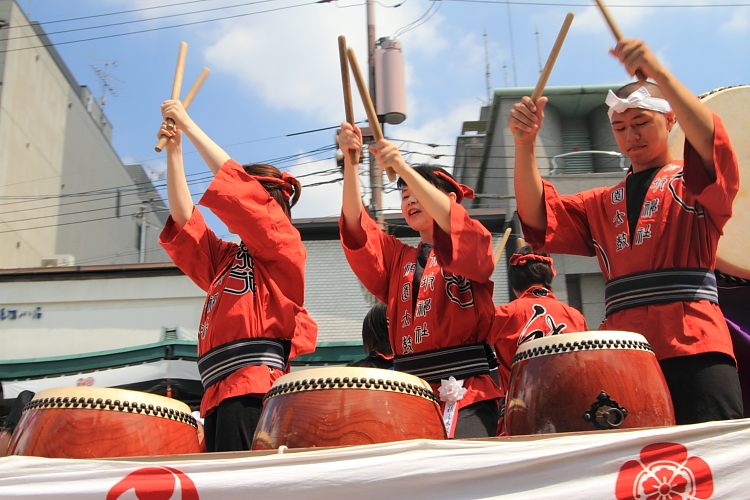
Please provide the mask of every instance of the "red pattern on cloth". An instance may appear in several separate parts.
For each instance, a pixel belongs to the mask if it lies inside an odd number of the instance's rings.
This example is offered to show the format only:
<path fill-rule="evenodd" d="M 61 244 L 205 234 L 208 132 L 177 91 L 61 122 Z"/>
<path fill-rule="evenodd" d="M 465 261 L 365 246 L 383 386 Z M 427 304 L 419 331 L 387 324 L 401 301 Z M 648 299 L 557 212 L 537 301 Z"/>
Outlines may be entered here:
<path fill-rule="evenodd" d="M 352 236 L 347 230 L 342 214 L 339 223 L 342 243 L 346 257 L 352 269 L 366 288 L 386 305 L 390 339 L 394 354 L 399 355 L 480 342 L 486 339 L 491 327 L 494 313 L 492 298 L 493 284 L 489 279 L 494 268 L 490 233 L 479 223 L 471 218 L 461 205 L 452 202 L 450 216 L 451 234 L 446 234 L 434 223 L 434 246 L 427 261 L 417 295 L 416 309 L 413 305 L 412 284 L 417 262 L 418 248 L 406 244 L 380 230 L 372 219 L 363 211 L 359 222 L 367 237 L 364 245 L 357 247 Z M 466 395 L 458 403 L 459 409 L 476 402 L 503 397 L 502 392 L 489 375 L 465 378 Z M 436 394 L 440 384 L 431 384 Z"/>
<path fill-rule="evenodd" d="M 689 143 L 685 142 L 684 161 L 673 161 L 660 169 L 647 193 L 631 243 L 625 196 L 625 179 L 615 186 L 594 189 L 574 195 L 559 195 L 551 183 L 543 181 L 547 221 L 547 232 L 534 230 L 522 223 L 523 232 L 527 242 L 537 251 L 592 256 L 596 255 L 606 281 L 636 272 L 674 268 L 715 268 L 717 241 L 732 212 L 732 203 L 739 188 L 739 169 L 736 156 L 720 118 L 714 114 L 715 127 L 713 156 L 717 179 L 711 183 L 698 155 Z M 657 304 L 637 307 L 614 313 L 603 321 L 599 329 L 631 331 L 642 334 L 654 348 L 658 359 L 709 352 L 721 352 L 733 356 L 732 342 L 724 318 L 718 305 L 705 301 Z"/>
<path fill-rule="evenodd" d="M 292 340 L 290 358 L 315 351 L 317 325 L 304 308 L 304 277 L 306 253 L 299 234 L 278 204 L 254 177 L 249 175 L 235 160 L 228 160 L 217 174 L 199 203 L 208 208 L 227 225 L 230 231 L 240 236 L 242 245 L 221 240 L 208 228 L 200 211 L 196 209 L 181 230 L 170 216 L 159 240 L 176 265 L 208 294 L 199 328 L 198 354 L 202 355 L 211 349 L 231 341 L 246 338 L 267 337 Z M 227 398 L 243 395 L 263 396 L 284 372 L 263 365 L 242 368 L 207 389 L 201 403 L 201 417 L 205 415 Z"/>
<path fill-rule="evenodd" d="M 541 330 L 546 336 L 552 333 L 552 329 L 566 325 L 556 333 L 560 334 L 589 331 L 584 317 L 578 310 L 556 299 L 553 293 L 544 287 L 532 286 L 524 292 L 521 296 L 509 303 L 496 307 L 493 327 L 489 336 L 488 340 L 495 348 L 499 364 L 498 372 L 501 388 L 507 393 L 512 360 L 517 350 L 521 336 L 525 336 L 534 331 Z M 543 308 L 541 314 L 537 308 Z"/>

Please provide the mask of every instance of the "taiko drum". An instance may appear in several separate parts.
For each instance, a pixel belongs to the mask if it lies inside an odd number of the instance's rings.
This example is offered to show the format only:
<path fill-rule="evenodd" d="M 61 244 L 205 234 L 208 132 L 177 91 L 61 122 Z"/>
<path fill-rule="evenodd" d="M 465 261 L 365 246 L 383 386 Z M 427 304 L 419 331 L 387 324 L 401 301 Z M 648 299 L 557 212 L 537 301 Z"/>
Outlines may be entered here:
<path fill-rule="evenodd" d="M 303 370 L 282 376 L 274 384 L 266 396 L 253 444 L 253 450 L 276 449 L 283 445 L 289 448 L 299 448 L 371 444 L 416 439 L 445 439 L 446 435 L 437 398 L 427 382 L 410 374 L 372 368 L 338 367 Z"/>
<path fill-rule="evenodd" d="M 107 388 L 81 387 L 65 387 L 40 391 L 26 406 L 9 445 L 8 454 L 38 456 L 52 458 L 74 458 L 78 459 L 166 455 L 200 452 L 196 423 L 188 406 L 177 400 L 147 393 Z"/>
<path fill-rule="evenodd" d="M 505 412 L 505 427 L 507 435 L 519 435 L 665 426 L 676 424 L 669 390 L 652 349 L 644 337 L 636 333 L 612 331 L 599 331 L 556 335 L 530 341 L 521 345 L 513 359 Z"/>

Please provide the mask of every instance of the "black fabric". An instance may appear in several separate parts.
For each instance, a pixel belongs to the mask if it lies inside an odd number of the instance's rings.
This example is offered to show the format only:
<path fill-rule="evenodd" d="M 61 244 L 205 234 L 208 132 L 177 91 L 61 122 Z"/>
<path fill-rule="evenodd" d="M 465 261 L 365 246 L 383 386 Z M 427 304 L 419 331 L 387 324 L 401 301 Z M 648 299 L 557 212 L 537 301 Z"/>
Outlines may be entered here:
<path fill-rule="evenodd" d="M 13 406 L 2 427 L 10 433 L 12 434 L 21 418 L 22 417 L 23 409 L 34 397 L 35 393 L 24 389 L 17 397 Z"/>
<path fill-rule="evenodd" d="M 242 367 L 264 365 L 284 371 L 287 363 L 292 341 L 281 339 L 260 337 L 235 340 L 215 347 L 199 357 L 198 366 L 204 388 L 207 389 L 230 375 Z"/>
<path fill-rule="evenodd" d="M 412 311 L 416 309 L 416 305 L 420 284 L 429 255 L 433 247 L 433 244 L 421 243 L 418 253 L 416 266 L 413 283 L 412 284 Z"/>
<path fill-rule="evenodd" d="M 459 379 L 490 374 L 489 363 L 483 342 L 471 344 L 467 344 L 403 355 L 394 355 L 394 370 L 405 372 L 421 378 L 430 383 L 437 383 L 452 376 Z"/>
<path fill-rule="evenodd" d="M 626 180 L 626 190 L 627 210 L 630 234 L 630 241 L 632 241 L 644 201 L 647 192 L 656 174 L 660 171 L 660 167 L 650 169 L 636 173 L 634 172 L 629 175 Z"/>
<path fill-rule="evenodd" d="M 733 359 L 725 354 L 712 352 L 666 359 L 659 362 L 668 385 L 674 406 L 677 425 L 743 418 L 743 408 L 741 387 Z"/>
<path fill-rule="evenodd" d="M 383 356 L 376 352 L 371 352 L 368 356 L 362 359 L 350 363 L 346 366 L 355 367 L 377 368 L 381 369 L 393 369 L 393 359 L 387 359 L 383 357 Z"/>
<path fill-rule="evenodd" d="M 262 406 L 262 399 L 246 395 L 224 399 L 215 410 L 204 418 L 204 433 L 207 452 L 232 451 L 245 451 L 251 449 L 253 437 L 260 417 Z"/>
<path fill-rule="evenodd" d="M 457 421 L 454 436 L 455 439 L 477 438 L 494 437 L 497 433 L 499 415 L 498 400 L 494 399 L 477 402 L 460 409 L 457 416 Z"/>
<path fill-rule="evenodd" d="M 718 291 L 716 279 L 713 270 L 702 268 L 670 268 L 668 269 L 650 270 L 621 276 L 607 282 L 605 286 L 605 315 L 609 316 L 616 312 L 630 308 L 661 303 L 696 301 L 705 300 L 718 305 Z"/>

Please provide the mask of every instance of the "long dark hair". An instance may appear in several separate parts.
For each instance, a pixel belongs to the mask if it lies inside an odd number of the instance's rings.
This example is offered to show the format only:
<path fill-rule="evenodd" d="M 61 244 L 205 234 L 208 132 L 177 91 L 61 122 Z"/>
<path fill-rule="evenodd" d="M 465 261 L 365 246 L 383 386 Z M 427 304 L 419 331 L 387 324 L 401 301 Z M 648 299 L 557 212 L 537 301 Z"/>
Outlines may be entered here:
<path fill-rule="evenodd" d="M 300 182 L 294 179 L 293 186 L 295 191 L 288 201 L 285 199 L 285 195 L 281 184 L 273 182 L 263 181 L 259 181 L 266 190 L 278 203 L 286 215 L 291 221 L 291 209 L 297 202 L 300 196 L 302 188 Z M 264 164 L 249 164 L 243 166 L 244 170 L 250 175 L 262 177 L 270 177 L 282 179 L 282 174 L 280 170 L 272 165 Z"/>
<path fill-rule="evenodd" d="M 390 357 L 393 353 L 390 343 L 388 329 L 388 325 L 386 312 L 387 308 L 386 304 L 379 302 L 369 310 L 363 321 L 362 333 L 363 345 L 366 352 L 370 353 L 374 351 Z"/>

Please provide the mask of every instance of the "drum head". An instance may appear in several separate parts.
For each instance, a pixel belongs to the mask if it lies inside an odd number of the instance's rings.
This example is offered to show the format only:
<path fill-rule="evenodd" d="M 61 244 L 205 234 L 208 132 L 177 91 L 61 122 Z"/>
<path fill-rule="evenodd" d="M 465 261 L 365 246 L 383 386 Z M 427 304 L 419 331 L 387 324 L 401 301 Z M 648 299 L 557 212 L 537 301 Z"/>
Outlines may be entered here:
<path fill-rule="evenodd" d="M 748 117 L 750 110 L 750 85 L 718 89 L 700 96 L 703 102 L 714 112 L 720 116 L 729 135 L 738 159 L 740 172 L 740 187 L 733 204 L 733 215 L 724 228 L 724 233 L 718 243 L 716 269 L 726 274 L 750 280 L 750 254 L 747 250 L 747 229 L 750 225 L 750 141 L 745 139 L 750 131 L 750 121 Z M 672 131 L 670 141 L 671 151 L 676 158 L 683 158 L 684 134 L 678 123 Z"/>

